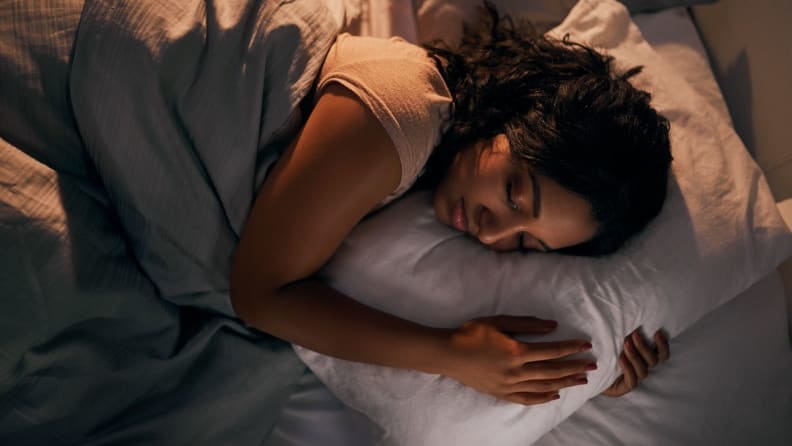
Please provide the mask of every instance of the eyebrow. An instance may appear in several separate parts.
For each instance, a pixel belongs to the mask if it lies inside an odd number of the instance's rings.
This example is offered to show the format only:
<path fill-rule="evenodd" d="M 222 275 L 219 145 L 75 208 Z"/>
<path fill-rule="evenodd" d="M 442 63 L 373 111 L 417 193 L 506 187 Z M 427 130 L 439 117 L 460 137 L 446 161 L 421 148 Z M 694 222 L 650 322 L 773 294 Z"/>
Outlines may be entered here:
<path fill-rule="evenodd" d="M 533 214 L 534 218 L 538 218 L 540 216 L 541 208 L 541 190 L 535 175 L 532 171 L 528 171 L 529 175 L 532 184 L 533 202 Z M 537 237 L 535 238 L 543 248 L 546 253 L 553 250 L 552 248 L 548 246 L 545 242 Z"/>

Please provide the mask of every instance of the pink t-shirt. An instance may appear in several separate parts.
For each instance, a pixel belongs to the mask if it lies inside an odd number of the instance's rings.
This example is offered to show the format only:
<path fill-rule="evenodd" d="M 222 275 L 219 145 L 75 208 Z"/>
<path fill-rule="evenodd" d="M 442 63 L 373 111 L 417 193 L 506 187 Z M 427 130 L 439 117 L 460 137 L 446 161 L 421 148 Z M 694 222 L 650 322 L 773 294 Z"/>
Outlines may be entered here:
<path fill-rule="evenodd" d="M 425 50 L 398 37 L 387 39 L 355 36 L 345 33 L 338 36 L 336 42 L 330 49 L 320 73 L 317 88 L 317 97 L 330 82 L 337 82 L 354 93 L 368 107 L 381 123 L 394 143 L 401 163 L 401 180 L 399 185 L 380 205 L 386 204 L 406 192 L 421 172 L 431 152 L 440 141 L 452 100 L 451 95 L 439 71 Z"/>

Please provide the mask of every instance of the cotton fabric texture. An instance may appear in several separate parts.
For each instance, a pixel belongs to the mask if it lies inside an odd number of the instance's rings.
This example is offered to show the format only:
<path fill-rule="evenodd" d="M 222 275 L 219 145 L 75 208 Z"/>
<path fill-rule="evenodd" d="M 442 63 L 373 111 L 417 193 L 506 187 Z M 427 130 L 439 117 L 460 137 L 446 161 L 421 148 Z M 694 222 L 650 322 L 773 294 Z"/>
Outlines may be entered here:
<path fill-rule="evenodd" d="M 230 2 L 221 0 L 85 0 L 6 0 L 0 8 L 0 228 L 0 444 L 78 444 L 82 445 L 199 444 L 261 445 L 304 369 L 289 345 L 250 328 L 234 317 L 228 298 L 228 276 L 231 256 L 265 168 L 300 128 L 301 107 L 341 26 L 323 5 L 310 0 Z"/>
<path fill-rule="evenodd" d="M 317 97 L 330 83 L 338 83 L 351 91 L 364 103 L 385 129 L 393 142 L 401 163 L 401 179 L 399 185 L 380 205 L 387 204 L 407 191 L 417 178 L 433 149 L 439 142 L 447 121 L 452 97 L 434 62 L 423 48 L 409 43 L 398 37 L 386 39 L 354 36 L 344 33 L 339 36 L 327 55 L 318 80 Z"/>

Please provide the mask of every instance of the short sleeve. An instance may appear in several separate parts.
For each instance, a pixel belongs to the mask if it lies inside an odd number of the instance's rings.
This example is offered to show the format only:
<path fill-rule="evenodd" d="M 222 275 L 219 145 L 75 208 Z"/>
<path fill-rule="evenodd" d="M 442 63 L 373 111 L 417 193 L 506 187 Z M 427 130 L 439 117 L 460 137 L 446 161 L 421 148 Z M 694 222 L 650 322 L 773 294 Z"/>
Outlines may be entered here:
<path fill-rule="evenodd" d="M 383 201 L 383 205 L 401 195 L 413 184 L 442 135 L 452 101 L 450 93 L 441 75 L 424 49 L 398 38 L 382 39 L 341 34 L 330 50 L 323 66 L 316 91 L 321 92 L 329 83 L 338 82 L 354 93 L 372 112 L 384 127 L 395 145 L 401 164 L 401 181 L 396 190 Z"/>

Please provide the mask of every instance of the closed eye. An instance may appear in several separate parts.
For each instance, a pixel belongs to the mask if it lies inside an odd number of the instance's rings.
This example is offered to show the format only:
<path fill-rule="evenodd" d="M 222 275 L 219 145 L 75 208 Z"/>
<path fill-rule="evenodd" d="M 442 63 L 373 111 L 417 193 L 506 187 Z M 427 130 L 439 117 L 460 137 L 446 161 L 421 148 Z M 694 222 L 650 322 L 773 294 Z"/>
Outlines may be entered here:
<path fill-rule="evenodd" d="M 513 211 L 518 212 L 519 208 L 514 200 L 513 195 L 513 181 L 507 181 L 506 186 L 506 200 L 508 205 Z M 516 234 L 517 240 L 517 249 L 522 252 L 526 252 L 527 250 L 524 244 L 524 232 L 520 232 Z"/>
<path fill-rule="evenodd" d="M 526 252 L 531 251 L 525 246 L 524 242 L 525 236 L 524 237 L 524 232 L 519 232 L 517 236 L 518 250 L 523 253 L 528 253 Z"/>
<path fill-rule="evenodd" d="M 506 195 L 507 203 L 512 210 L 518 210 L 517 204 L 514 202 L 513 195 L 513 185 L 512 181 L 507 181 L 506 186 Z"/>
<path fill-rule="evenodd" d="M 546 253 L 551 251 L 552 249 L 547 246 L 542 240 L 535 237 L 524 232 L 520 232 L 518 236 L 518 246 L 520 251 L 523 252 L 536 251 Z M 530 246 L 525 246 L 525 239 L 530 237 Z"/>

